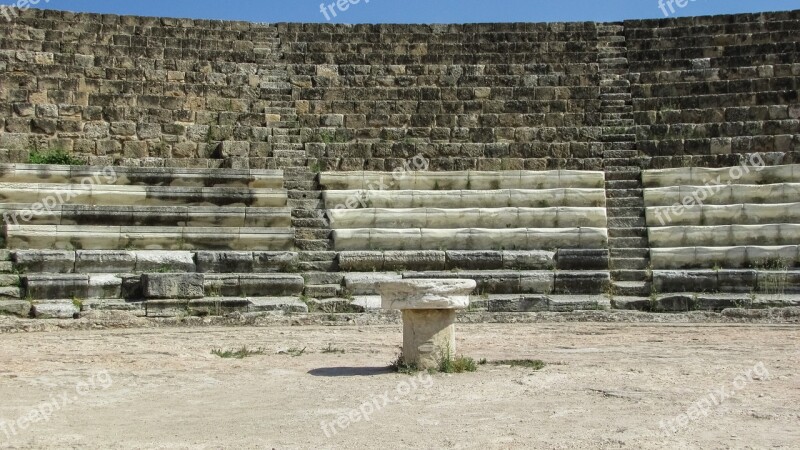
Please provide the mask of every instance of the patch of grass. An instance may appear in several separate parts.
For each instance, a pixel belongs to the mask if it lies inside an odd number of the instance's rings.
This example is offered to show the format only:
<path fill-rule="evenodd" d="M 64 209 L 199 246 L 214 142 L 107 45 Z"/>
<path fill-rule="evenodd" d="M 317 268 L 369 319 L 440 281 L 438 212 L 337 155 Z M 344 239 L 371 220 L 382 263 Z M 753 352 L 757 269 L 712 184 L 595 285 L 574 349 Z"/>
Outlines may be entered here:
<path fill-rule="evenodd" d="M 330 353 L 337 354 L 344 354 L 346 350 L 333 347 L 332 348 L 332 344 L 328 343 L 330 344 L 325 348 L 322 351 L 323 354 L 332 354 Z"/>
<path fill-rule="evenodd" d="M 543 368 L 546 364 L 540 360 L 523 359 L 519 360 L 507 360 L 493 361 L 492 364 L 495 365 L 508 365 L 512 367 L 518 367 L 529 368 L 535 370 L 539 370 Z"/>
<path fill-rule="evenodd" d="M 211 353 L 222 358 L 226 358 L 242 359 L 248 357 L 259 355 L 263 355 L 265 353 L 264 348 L 250 349 L 246 346 L 244 346 L 237 350 L 231 350 L 213 349 Z"/>
<path fill-rule="evenodd" d="M 56 149 L 43 152 L 36 150 L 31 151 L 29 157 L 29 163 L 32 164 L 66 165 L 83 165 L 84 162 L 74 157 L 63 149 Z"/>
<path fill-rule="evenodd" d="M 307 347 L 305 347 L 301 349 L 297 348 L 291 348 L 286 351 L 287 354 L 293 357 L 298 357 L 303 355 L 306 351 Z"/>
<path fill-rule="evenodd" d="M 477 364 L 473 358 L 462 356 L 453 358 L 448 348 L 448 350 L 444 352 L 438 363 L 438 371 L 442 373 L 447 373 L 449 374 L 454 373 L 475 372 L 477 369 Z"/>
<path fill-rule="evenodd" d="M 412 375 L 418 373 L 420 370 L 416 364 L 412 363 L 407 363 L 402 353 L 390 364 L 389 368 L 393 371 L 402 374 Z"/>
<path fill-rule="evenodd" d="M 72 302 L 74 306 L 80 310 L 84 309 L 83 308 L 83 301 L 80 299 L 76 297 L 73 297 Z"/>

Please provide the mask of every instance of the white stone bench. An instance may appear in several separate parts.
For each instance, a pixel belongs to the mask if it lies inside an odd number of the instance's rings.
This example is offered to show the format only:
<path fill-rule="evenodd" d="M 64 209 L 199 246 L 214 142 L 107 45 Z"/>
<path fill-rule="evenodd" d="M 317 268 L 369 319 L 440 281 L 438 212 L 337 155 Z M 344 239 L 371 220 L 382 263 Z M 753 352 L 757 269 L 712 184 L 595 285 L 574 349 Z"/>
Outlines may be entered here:
<path fill-rule="evenodd" d="M 477 208 L 455 209 L 424 208 L 398 209 L 371 208 L 363 209 L 337 209 L 328 211 L 332 229 L 373 228 L 433 228 L 437 229 L 460 228 L 563 228 L 584 227 L 605 228 L 607 225 L 606 208 L 560 208 Z"/>

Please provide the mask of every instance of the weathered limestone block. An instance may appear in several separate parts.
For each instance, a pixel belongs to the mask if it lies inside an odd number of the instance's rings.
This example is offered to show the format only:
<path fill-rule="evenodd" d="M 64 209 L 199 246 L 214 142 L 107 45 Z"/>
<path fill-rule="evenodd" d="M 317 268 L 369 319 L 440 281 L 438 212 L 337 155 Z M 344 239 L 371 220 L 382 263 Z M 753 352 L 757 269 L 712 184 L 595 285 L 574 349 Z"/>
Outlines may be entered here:
<path fill-rule="evenodd" d="M 717 180 L 722 184 L 746 184 L 757 185 L 784 182 L 800 182 L 800 170 L 797 165 L 784 165 L 760 167 L 758 159 L 751 157 L 749 170 L 729 167 L 717 168 L 693 167 L 643 171 L 642 178 L 645 187 L 664 186 L 676 186 L 689 185 L 702 186 L 709 180 Z"/>
<path fill-rule="evenodd" d="M 481 270 L 495 270 L 503 268 L 503 253 L 498 251 L 455 251 L 451 250 L 446 252 L 447 264 L 446 269 Z M 426 269 L 417 269 L 421 271 Z"/>
<path fill-rule="evenodd" d="M 555 265 L 555 252 L 535 250 L 529 251 L 502 251 L 503 269 L 522 270 L 551 270 Z"/>
<path fill-rule="evenodd" d="M 712 270 L 678 271 L 671 271 L 653 270 L 653 287 L 656 292 L 668 293 L 669 292 L 694 292 L 698 293 L 707 292 L 718 292 L 717 273 Z"/>
<path fill-rule="evenodd" d="M 258 251 L 253 253 L 253 272 L 256 273 L 294 272 L 299 265 L 299 254 L 296 252 L 289 252 L 283 251 L 279 252 L 269 251 Z"/>
<path fill-rule="evenodd" d="M 136 271 L 137 256 L 135 252 L 128 251 L 96 250 L 76 250 L 75 271 L 79 273 L 129 273 Z"/>
<path fill-rule="evenodd" d="M 379 295 L 377 287 L 381 282 L 402 280 L 403 276 L 395 273 L 350 273 L 345 275 L 344 280 L 344 285 L 347 292 L 353 295 Z"/>
<path fill-rule="evenodd" d="M 502 298 L 490 299 L 488 303 L 488 310 L 491 312 L 536 312 L 549 310 L 549 298 L 543 295 L 541 296 L 513 296 L 509 298 Z"/>
<path fill-rule="evenodd" d="M 717 291 L 724 293 L 749 293 L 755 291 L 757 284 L 757 271 L 753 270 L 717 270 Z"/>
<path fill-rule="evenodd" d="M 608 301 L 605 297 L 596 295 L 569 295 L 567 296 L 554 296 L 550 297 L 549 310 L 555 312 L 567 312 L 585 310 L 609 309 L 601 306 Z"/>
<path fill-rule="evenodd" d="M 38 319 L 71 319 L 80 313 L 80 309 L 70 300 L 55 300 L 51 301 L 43 301 L 35 302 L 32 307 L 32 315 Z"/>
<path fill-rule="evenodd" d="M 308 313 L 308 306 L 296 297 L 276 297 L 262 298 L 257 297 L 248 299 L 250 302 L 249 311 L 254 312 L 265 312 L 282 311 L 288 313 Z"/>
<path fill-rule="evenodd" d="M 25 298 L 37 300 L 56 299 L 68 299 L 75 298 L 84 299 L 89 298 L 89 294 L 88 275 L 70 274 L 48 274 L 44 275 L 22 275 L 20 279 Z"/>
<path fill-rule="evenodd" d="M 559 270 L 608 270 L 609 266 L 609 251 L 606 249 L 559 249 L 556 254 L 556 268 Z"/>
<path fill-rule="evenodd" d="M 766 246 L 787 245 L 793 245 L 800 241 L 800 224 L 768 224 L 766 225 L 734 225 L 712 226 L 680 226 L 649 228 L 649 234 L 651 245 L 655 247 L 677 247 L 700 246 L 723 247 L 741 245 Z"/>
<path fill-rule="evenodd" d="M 306 285 L 304 289 L 303 293 L 306 297 L 320 299 L 329 299 L 334 298 L 339 296 L 341 292 L 341 285 L 337 284 L 327 284 L 323 285 Z"/>
<path fill-rule="evenodd" d="M 135 272 L 153 272 L 161 270 L 167 270 L 170 272 L 196 272 L 196 266 L 193 253 L 186 251 L 135 251 L 136 261 Z"/>
<path fill-rule="evenodd" d="M 3 299 L 5 300 L 0 300 L 0 315 L 12 315 L 20 317 L 28 317 L 30 314 L 32 306 L 31 302 L 26 300 L 7 300 Z"/>
<path fill-rule="evenodd" d="M 204 274 L 192 273 L 146 273 L 142 275 L 142 287 L 144 297 L 148 299 L 183 299 L 204 298 Z"/>
<path fill-rule="evenodd" d="M 122 281 L 121 277 L 110 274 L 94 274 L 89 276 L 88 285 L 88 293 L 87 298 L 98 299 L 116 299 L 121 297 Z"/>
<path fill-rule="evenodd" d="M 444 270 L 446 263 L 445 251 L 416 251 L 412 252 L 400 251 L 387 251 L 383 253 L 383 270 L 387 271 L 408 270 Z"/>
<path fill-rule="evenodd" d="M 359 210 L 365 208 L 436 208 L 455 209 L 508 207 L 525 208 L 570 207 L 603 207 L 606 203 L 604 189 L 587 189 L 557 188 L 540 190 L 524 189 L 481 190 L 476 191 L 464 190 L 445 191 L 429 190 L 404 190 L 382 191 L 344 190 L 323 191 L 323 199 L 327 209 L 332 210 L 337 207 L 352 210 Z"/>
<path fill-rule="evenodd" d="M 21 272 L 28 273 L 73 273 L 75 270 L 76 256 L 75 251 L 61 250 L 18 250 L 13 253 L 14 264 L 15 268 Z"/>
<path fill-rule="evenodd" d="M 144 302 L 145 314 L 148 317 L 161 317 L 165 318 L 170 317 L 178 317 L 186 315 L 189 313 L 189 299 L 151 299 Z"/>
<path fill-rule="evenodd" d="M 250 299 L 239 297 L 231 298 L 209 298 L 190 300 L 187 305 L 188 314 L 195 316 L 220 316 L 228 313 L 235 312 L 247 311 L 251 305 Z"/>
<path fill-rule="evenodd" d="M 378 290 L 382 297 L 383 309 L 397 310 L 462 309 L 469 307 L 469 295 L 476 287 L 476 283 L 472 280 L 461 279 L 457 280 L 437 279 L 415 279 L 411 280 L 395 280 L 378 282 Z"/>
<path fill-rule="evenodd" d="M 554 293 L 559 294 L 599 294 L 606 291 L 611 282 L 610 272 L 559 272 L 555 273 L 555 282 Z"/>
<path fill-rule="evenodd" d="M 253 252 L 225 252 L 199 251 L 195 253 L 196 261 L 197 271 L 201 273 L 248 273 L 253 272 Z"/>
<path fill-rule="evenodd" d="M 339 266 L 341 270 L 351 272 L 365 272 L 382 271 L 384 263 L 384 256 L 383 252 L 377 251 L 341 251 L 338 255 Z"/>
<path fill-rule="evenodd" d="M 280 297 L 293 295 L 300 296 L 303 292 L 305 284 L 301 275 L 279 274 L 243 274 L 239 276 L 239 288 L 241 296 L 267 297 L 272 296 Z"/>

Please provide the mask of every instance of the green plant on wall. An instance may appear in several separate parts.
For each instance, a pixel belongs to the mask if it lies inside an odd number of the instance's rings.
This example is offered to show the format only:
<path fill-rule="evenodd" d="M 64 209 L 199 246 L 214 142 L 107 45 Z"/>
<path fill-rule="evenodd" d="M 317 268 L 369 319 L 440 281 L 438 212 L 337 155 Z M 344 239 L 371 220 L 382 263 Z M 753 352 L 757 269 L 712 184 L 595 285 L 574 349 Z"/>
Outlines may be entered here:
<path fill-rule="evenodd" d="M 62 149 L 55 149 L 49 151 L 41 152 L 37 150 L 31 151 L 29 157 L 29 163 L 32 164 L 66 165 L 83 165 L 83 162 Z"/>

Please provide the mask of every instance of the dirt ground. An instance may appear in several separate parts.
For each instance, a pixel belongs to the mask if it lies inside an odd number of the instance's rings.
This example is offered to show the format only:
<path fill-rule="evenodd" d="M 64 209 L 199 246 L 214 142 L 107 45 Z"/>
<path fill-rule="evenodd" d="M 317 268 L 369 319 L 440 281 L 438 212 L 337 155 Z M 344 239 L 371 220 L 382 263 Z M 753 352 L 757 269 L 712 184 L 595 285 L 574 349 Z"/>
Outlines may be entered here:
<path fill-rule="evenodd" d="M 507 449 L 526 448 L 800 448 L 800 327 L 793 325 L 540 323 L 532 324 L 458 324 L 459 353 L 489 360 L 536 358 L 548 363 L 542 371 L 489 364 L 474 373 L 451 375 L 404 375 L 387 372 L 386 365 L 396 357 L 402 334 L 399 326 L 168 328 L 0 334 L 0 448 L 303 448 L 453 448 Z M 242 359 L 224 359 L 210 353 L 215 348 L 234 349 L 244 345 L 264 348 L 265 354 Z M 285 350 L 303 350 L 300 356 L 285 355 Z M 328 345 L 345 353 L 324 353 Z"/>

